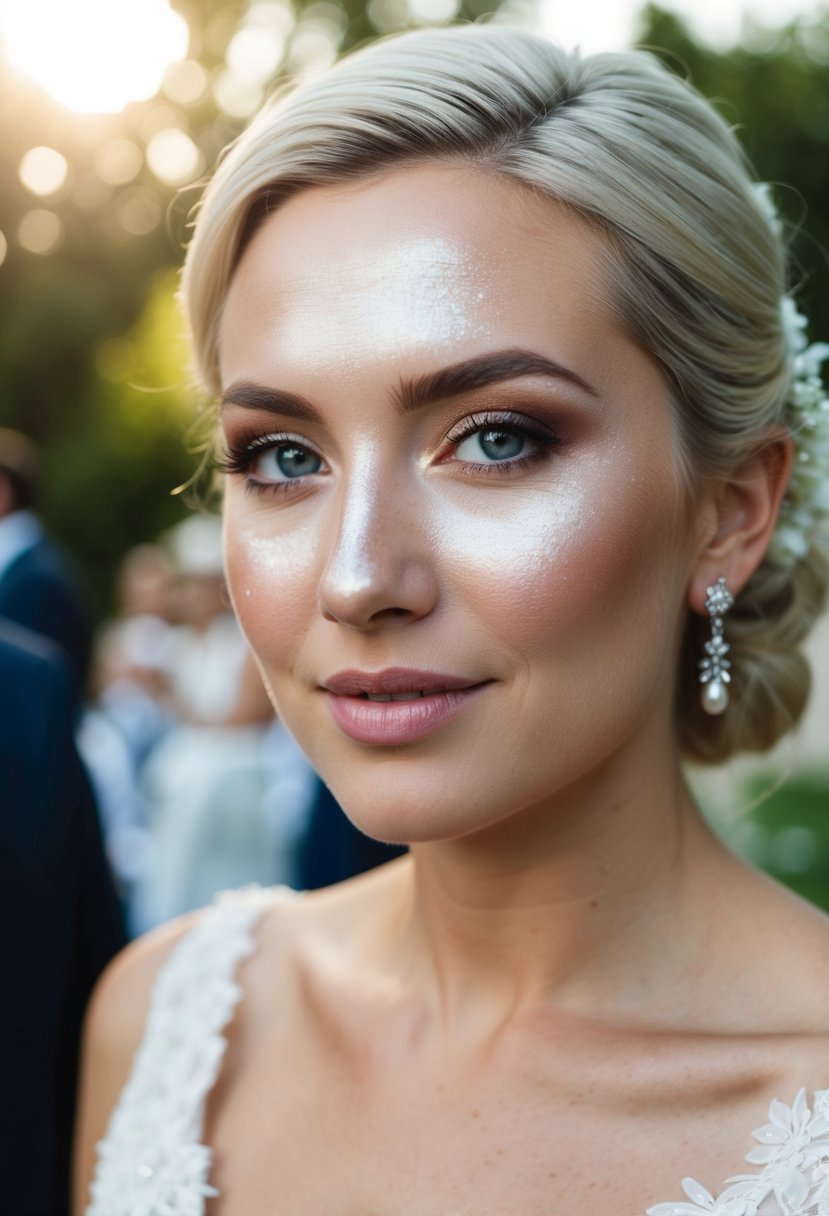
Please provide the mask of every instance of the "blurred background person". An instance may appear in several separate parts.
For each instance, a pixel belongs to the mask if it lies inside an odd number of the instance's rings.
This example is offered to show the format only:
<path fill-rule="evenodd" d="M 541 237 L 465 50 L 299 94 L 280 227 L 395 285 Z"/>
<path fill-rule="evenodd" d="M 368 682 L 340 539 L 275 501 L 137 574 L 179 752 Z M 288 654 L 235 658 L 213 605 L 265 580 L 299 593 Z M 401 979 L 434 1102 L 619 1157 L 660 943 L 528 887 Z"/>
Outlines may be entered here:
<path fill-rule="evenodd" d="M 85 709 L 79 728 L 78 743 L 91 777 L 103 822 L 107 853 L 116 876 L 129 927 L 134 930 L 136 893 L 146 874 L 149 858 L 147 805 L 142 786 L 143 765 L 175 721 L 170 695 L 168 671 L 173 635 L 175 577 L 172 562 L 160 544 L 140 544 L 128 552 L 121 563 L 116 583 L 117 615 L 99 630 L 94 650 L 92 684 L 94 699 Z"/>
<path fill-rule="evenodd" d="M 47 640 L 6 622 L 0 622 L 0 918 L 3 929 L 3 1000 L 0 1004 L 0 1210 L 9 1216 L 63 1216 L 68 1210 L 68 1174 L 81 1020 L 90 991 L 104 966 L 126 940 L 118 903 L 105 857 L 92 792 L 72 741 L 75 710 L 74 679 L 68 660 Z"/>
<path fill-rule="evenodd" d="M 141 773 L 175 717 L 167 695 L 150 686 L 167 683 L 166 658 L 123 685 L 113 674 L 134 637 L 132 625 L 119 637 L 129 595 L 116 591 L 121 564 L 137 545 L 152 544 L 186 516 L 185 504 L 169 490 L 190 480 L 193 462 L 185 438 L 204 403 L 193 387 L 176 299 L 181 248 L 187 241 L 193 186 L 269 93 L 302 81 L 351 47 L 402 28 L 478 19 L 483 10 L 478 0 L 197 0 L 111 0 L 105 23 L 99 0 L 30 0 L 0 7 L 0 383 L 0 426 L 36 436 L 42 469 L 36 512 L 42 528 L 79 561 L 97 621 L 115 620 L 115 638 L 97 732 L 116 739 L 108 754 L 106 782 L 94 772 L 104 819 L 127 825 L 112 852 L 127 888 L 141 862 L 141 835 L 131 830 L 145 812 L 142 790 L 129 782 L 137 753 Z M 644 45 L 719 103 L 729 123 L 739 116 L 741 138 L 760 179 L 798 183 L 798 191 L 781 189 L 778 200 L 798 271 L 798 300 L 818 334 L 829 334 L 829 309 L 823 251 L 829 244 L 829 124 L 822 118 L 829 102 L 829 29 L 825 5 L 813 0 L 743 0 L 728 6 L 679 0 L 653 5 L 634 0 L 586 0 L 576 7 L 551 0 L 498 0 L 498 19 L 536 27 L 559 42 L 591 52 Z M 829 633 L 811 644 L 817 692 L 801 735 L 765 761 L 747 759 L 696 785 L 707 811 L 731 844 L 805 895 L 829 908 L 829 718 Z M 346 828 L 320 783 L 311 786 L 311 812 L 271 784 L 263 813 L 302 823 L 292 856 L 294 880 L 300 886 L 327 885 L 361 862 L 341 837 Z M 290 774 L 274 760 L 275 782 Z"/>
<path fill-rule="evenodd" d="M 121 563 L 116 582 L 117 614 L 99 633 L 96 646 L 95 677 L 99 703 L 119 730 L 128 747 L 131 760 L 137 771 L 171 724 L 172 714 L 169 699 L 168 669 L 174 635 L 175 607 L 175 573 L 172 561 L 160 544 L 143 543 L 130 550 Z"/>
<path fill-rule="evenodd" d="M 75 577 L 63 552 L 46 533 L 36 513 L 38 482 L 38 452 L 32 441 L 18 432 L 3 427 L 0 431 L 0 615 L 50 639 L 62 649 L 72 664 L 78 694 L 85 688 L 91 649 L 91 626 Z"/>
<path fill-rule="evenodd" d="M 222 563 L 220 522 L 213 516 L 195 516 L 181 523 L 167 538 L 178 580 L 175 627 L 170 642 L 167 665 L 168 699 L 176 721 L 147 760 L 142 780 L 148 810 L 149 860 L 136 914 L 136 923 L 145 928 L 209 902 L 218 890 L 252 882 L 267 884 L 291 881 L 292 849 L 304 826 L 315 781 L 309 765 L 288 733 L 276 722 L 260 677 L 228 602 Z"/>

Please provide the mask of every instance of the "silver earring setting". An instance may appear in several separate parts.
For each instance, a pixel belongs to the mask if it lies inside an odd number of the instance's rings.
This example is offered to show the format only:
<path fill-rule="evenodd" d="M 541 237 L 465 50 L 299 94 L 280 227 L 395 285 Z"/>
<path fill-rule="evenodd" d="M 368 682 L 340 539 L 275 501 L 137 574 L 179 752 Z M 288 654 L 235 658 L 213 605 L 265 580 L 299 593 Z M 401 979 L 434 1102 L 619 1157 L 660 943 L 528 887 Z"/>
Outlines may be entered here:
<path fill-rule="evenodd" d="M 723 618 L 735 602 L 724 577 L 720 576 L 714 585 L 707 588 L 705 607 L 709 614 L 711 625 L 711 638 L 705 644 L 706 657 L 700 661 L 701 704 L 704 710 L 711 715 L 721 715 L 729 705 L 728 685 L 731 681 L 730 671 L 731 663 L 727 656 L 730 649 L 723 636 Z"/>

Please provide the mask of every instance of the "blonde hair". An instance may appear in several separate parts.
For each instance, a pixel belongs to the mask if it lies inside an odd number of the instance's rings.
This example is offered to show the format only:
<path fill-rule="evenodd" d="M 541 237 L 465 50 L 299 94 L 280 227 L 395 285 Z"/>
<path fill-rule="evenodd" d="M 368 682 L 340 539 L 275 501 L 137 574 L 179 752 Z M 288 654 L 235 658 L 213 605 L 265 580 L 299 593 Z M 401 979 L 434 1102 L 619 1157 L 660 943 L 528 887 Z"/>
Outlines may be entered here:
<path fill-rule="evenodd" d="M 363 177 L 407 161 L 460 160 L 522 183 L 562 203 L 601 228 L 611 253 L 613 302 L 628 332 L 660 362 L 677 407 L 683 467 L 688 478 L 715 475 L 735 467 L 771 427 L 784 421 L 790 370 L 779 311 L 786 278 L 784 249 L 755 194 L 743 152 L 731 131 L 706 100 L 644 52 L 616 53 L 580 58 L 524 30 L 492 25 L 415 32 L 384 40 L 346 58 L 327 75 L 268 104 L 225 156 L 203 198 L 182 284 L 200 376 L 211 393 L 219 391 L 217 341 L 224 300 L 243 249 L 265 217 L 301 189 Z M 825 601 L 829 564 L 816 544 L 792 571 L 767 558 L 744 589 L 727 621 L 733 664 L 732 702 L 724 716 L 711 719 L 699 706 L 697 667 L 707 622 L 689 613 L 678 686 L 678 726 L 687 758 L 708 762 L 724 760 L 739 750 L 765 750 L 798 721 L 808 695 L 811 676 L 798 647 Z"/>

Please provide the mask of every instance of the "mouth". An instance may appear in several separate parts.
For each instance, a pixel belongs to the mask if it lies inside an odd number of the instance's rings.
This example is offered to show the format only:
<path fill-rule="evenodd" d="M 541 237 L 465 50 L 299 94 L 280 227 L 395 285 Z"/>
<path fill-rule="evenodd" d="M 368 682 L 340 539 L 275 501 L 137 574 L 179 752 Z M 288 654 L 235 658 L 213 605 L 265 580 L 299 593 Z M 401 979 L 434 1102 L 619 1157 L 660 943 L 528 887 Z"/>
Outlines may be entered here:
<path fill-rule="evenodd" d="M 399 701 L 412 700 L 432 695 L 474 687 L 485 682 L 441 673 L 402 668 L 389 668 L 376 672 L 349 670 L 337 673 L 323 682 L 322 687 L 336 696 L 350 696 L 373 701 Z"/>
<path fill-rule="evenodd" d="M 385 746 L 397 746 L 413 742 L 436 731 L 459 714 L 492 680 L 478 681 L 446 674 L 391 667 L 379 672 L 343 671 L 325 680 L 323 684 L 332 717 L 344 734 L 361 743 Z"/>

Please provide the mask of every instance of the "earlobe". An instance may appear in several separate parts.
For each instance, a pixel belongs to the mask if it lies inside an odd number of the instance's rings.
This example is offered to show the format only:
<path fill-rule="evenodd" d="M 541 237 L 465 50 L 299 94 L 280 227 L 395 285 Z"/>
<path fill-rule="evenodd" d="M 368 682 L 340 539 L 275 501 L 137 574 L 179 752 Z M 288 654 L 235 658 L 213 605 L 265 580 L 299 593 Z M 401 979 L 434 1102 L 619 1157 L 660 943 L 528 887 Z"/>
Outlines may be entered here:
<path fill-rule="evenodd" d="M 762 562 L 774 531 L 779 511 L 791 473 L 794 456 L 794 444 L 788 431 L 780 427 L 770 434 L 737 469 L 714 488 L 716 527 L 700 553 L 689 589 L 689 603 L 694 612 L 704 616 L 707 590 L 719 577 L 725 577 L 732 593 L 736 597 Z"/>

